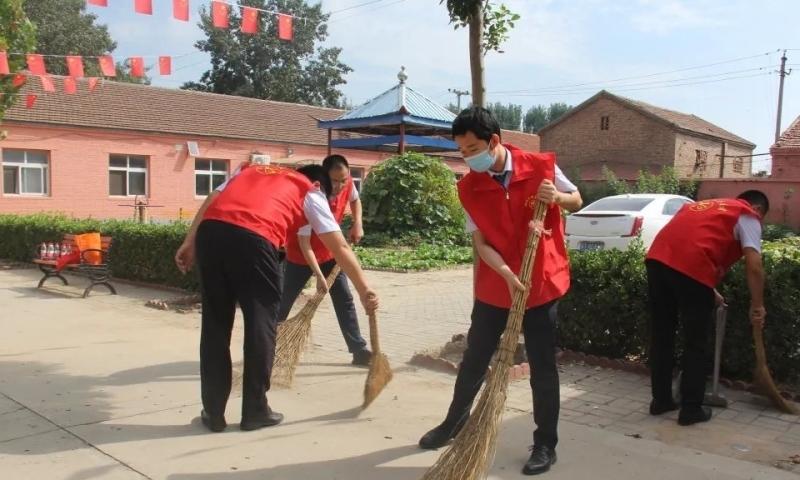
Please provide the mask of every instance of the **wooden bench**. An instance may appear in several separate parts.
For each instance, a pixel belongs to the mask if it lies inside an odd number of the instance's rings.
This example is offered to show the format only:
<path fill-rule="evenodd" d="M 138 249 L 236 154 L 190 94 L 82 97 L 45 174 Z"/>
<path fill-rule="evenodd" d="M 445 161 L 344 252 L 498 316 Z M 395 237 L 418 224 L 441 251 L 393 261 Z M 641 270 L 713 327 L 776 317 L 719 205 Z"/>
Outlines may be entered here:
<path fill-rule="evenodd" d="M 108 236 L 101 236 L 101 249 L 88 249 L 81 252 L 80 263 L 70 264 L 63 268 L 74 270 L 88 277 L 90 282 L 84 291 L 83 298 L 87 297 L 95 286 L 102 285 L 109 289 L 112 294 L 117 295 L 116 288 L 110 283 L 109 254 L 112 238 Z M 60 279 L 64 285 L 68 285 L 68 281 L 56 269 L 57 261 L 35 258 L 32 263 L 37 264 L 44 275 L 39 282 L 37 288 L 41 288 L 47 279 L 54 277 Z M 79 250 L 74 240 L 75 234 L 66 234 L 62 240 L 62 244 L 69 244 L 73 251 Z M 90 258 L 100 256 L 100 263 L 92 262 Z"/>

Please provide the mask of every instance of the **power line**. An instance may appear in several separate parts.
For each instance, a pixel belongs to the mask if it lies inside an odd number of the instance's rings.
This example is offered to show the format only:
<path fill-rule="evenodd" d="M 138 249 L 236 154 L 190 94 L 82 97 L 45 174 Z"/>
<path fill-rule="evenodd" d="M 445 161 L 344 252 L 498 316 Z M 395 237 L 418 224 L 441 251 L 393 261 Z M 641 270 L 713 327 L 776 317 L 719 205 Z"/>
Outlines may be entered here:
<path fill-rule="evenodd" d="M 608 80 L 588 82 L 558 86 L 544 87 L 533 89 L 516 90 L 489 92 L 494 94 L 517 93 L 522 93 L 557 88 L 581 87 L 585 86 L 612 83 L 622 81 L 647 78 L 692 70 L 705 68 L 757 58 L 768 56 L 781 50 L 775 50 L 759 54 L 700 65 L 693 66 L 667 71 L 660 72 L 649 74 L 624 77 Z"/>
<path fill-rule="evenodd" d="M 406 0 L 397 0 L 390 3 L 382 5 L 379 5 L 374 8 L 368 10 L 356 12 L 346 16 L 342 17 L 338 17 L 328 21 L 328 24 L 334 23 L 355 17 L 365 13 L 369 13 L 401 3 Z"/>
<path fill-rule="evenodd" d="M 356 9 L 374 4 L 382 2 L 387 0 L 373 0 L 366 2 L 338 10 L 332 11 L 327 13 L 328 15 L 332 15 L 351 10 Z"/>

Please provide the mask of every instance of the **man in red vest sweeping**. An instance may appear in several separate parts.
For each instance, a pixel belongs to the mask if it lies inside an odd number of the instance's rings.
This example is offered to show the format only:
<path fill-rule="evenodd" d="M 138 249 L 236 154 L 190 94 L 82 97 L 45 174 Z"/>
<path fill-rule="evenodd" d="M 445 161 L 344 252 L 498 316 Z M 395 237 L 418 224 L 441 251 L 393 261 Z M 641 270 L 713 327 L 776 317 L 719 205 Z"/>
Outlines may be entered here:
<path fill-rule="evenodd" d="M 305 225 L 296 232 L 292 232 L 287 240 L 285 269 L 284 273 L 283 294 L 278 318 L 280 322 L 287 318 L 296 299 L 313 273 L 315 277 L 318 290 L 327 290 L 326 277 L 336 264 L 333 255 L 313 232 L 310 225 Z M 331 194 L 328 198 L 332 213 L 337 223 L 342 222 L 348 203 L 351 208 L 353 222 L 350 231 L 350 242 L 357 243 L 363 235 L 361 203 L 358 192 L 353 183 L 347 160 L 342 155 L 330 155 L 323 160 L 323 167 L 330 177 L 333 186 Z M 356 310 L 345 273 L 339 273 L 330 288 L 330 295 L 341 331 L 354 365 L 368 366 L 372 354 L 366 347 L 366 342 L 360 332 Z"/>
<path fill-rule="evenodd" d="M 241 430 L 253 430 L 278 424 L 284 417 L 270 408 L 265 394 L 269 390 L 281 293 L 281 277 L 279 247 L 285 245 L 289 232 L 295 232 L 302 224 L 310 224 L 320 239 L 352 281 L 366 310 L 371 312 L 378 308 L 378 296 L 369 288 L 356 258 L 340 231 L 328 205 L 327 194 L 331 189 L 329 177 L 320 165 L 305 166 L 297 171 L 272 165 L 247 165 L 209 196 L 198 211 L 194 221 L 175 258 L 178 266 L 184 273 L 192 267 L 196 255 L 202 294 L 202 320 L 200 353 L 202 410 L 200 419 L 210 431 L 219 432 L 227 427 L 224 415 L 232 381 L 230 342 L 236 304 L 240 306 L 244 319 L 244 362 Z"/>
<path fill-rule="evenodd" d="M 763 325 L 766 313 L 763 301 L 764 275 L 761 258 L 761 220 L 770 207 L 767 197 L 759 191 L 751 190 L 743 193 L 735 199 L 713 199 L 685 205 L 657 235 L 648 253 L 646 262 L 651 320 L 651 347 L 650 351 L 652 396 L 649 413 L 656 415 L 677 409 L 672 396 L 672 379 L 676 328 L 680 320 L 684 332 L 685 346 L 682 358 L 681 401 L 678 423 L 685 426 L 707 421 L 712 417 L 711 409 L 702 405 L 705 391 L 705 359 L 714 305 L 725 300 L 714 290 L 731 266 L 743 257 L 751 300 L 749 316 L 754 325 Z"/>
<path fill-rule="evenodd" d="M 580 193 L 555 164 L 555 155 L 551 153 L 531 153 L 501 142 L 499 124 L 487 109 L 473 107 L 460 113 L 452 124 L 452 135 L 471 171 L 458 183 L 459 198 L 467 214 L 467 227 L 480 258 L 475 277 L 474 290 L 475 297 L 466 349 L 456 380 L 453 397 L 445 421 L 424 435 L 419 442 L 420 448 L 433 449 L 446 445 L 460 430 L 468 418 L 472 404 L 483 382 L 489 365 L 507 321 L 514 291 L 525 288 L 518 279 L 536 199 L 550 205 L 544 224 L 545 232 L 540 241 L 523 327 L 527 355 L 532 369 L 531 382 L 535 407 L 534 418 L 537 428 L 534 433 L 532 454 L 522 470 L 524 474 L 531 475 L 545 472 L 555 463 L 560 390 L 556 360 L 556 307 L 559 299 L 567 292 L 570 282 L 569 266 L 565 247 L 561 207 L 572 211 L 581 207 Z"/>

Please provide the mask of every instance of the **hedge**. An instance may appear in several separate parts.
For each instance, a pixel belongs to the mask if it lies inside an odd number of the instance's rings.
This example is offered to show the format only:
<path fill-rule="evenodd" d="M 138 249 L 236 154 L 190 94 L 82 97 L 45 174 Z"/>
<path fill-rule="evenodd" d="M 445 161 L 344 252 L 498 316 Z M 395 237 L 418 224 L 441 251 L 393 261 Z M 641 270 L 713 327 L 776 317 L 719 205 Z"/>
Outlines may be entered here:
<path fill-rule="evenodd" d="M 564 347 L 589 354 L 620 358 L 647 359 L 647 346 L 649 342 L 646 274 L 643 260 L 644 252 L 641 247 L 626 251 L 571 252 L 572 288 L 559 307 L 561 343 Z M 763 257 L 767 280 L 765 295 L 767 319 L 764 333 L 769 364 L 777 381 L 800 384 L 800 236 L 764 243 Z M 736 379 L 750 379 L 754 358 L 749 318 L 749 296 L 742 262 L 739 262 L 725 278 L 720 290 L 729 305 L 727 327 L 723 353 L 723 374 Z"/>

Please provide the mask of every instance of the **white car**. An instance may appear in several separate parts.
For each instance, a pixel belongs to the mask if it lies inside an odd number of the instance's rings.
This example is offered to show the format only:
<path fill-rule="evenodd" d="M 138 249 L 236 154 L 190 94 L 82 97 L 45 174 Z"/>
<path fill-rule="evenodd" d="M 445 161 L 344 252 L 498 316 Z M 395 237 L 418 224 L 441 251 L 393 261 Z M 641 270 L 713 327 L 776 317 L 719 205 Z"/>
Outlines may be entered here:
<path fill-rule="evenodd" d="M 566 218 L 566 230 L 567 248 L 575 250 L 590 250 L 627 249 L 631 242 L 640 235 L 645 248 L 649 248 L 658 232 L 667 224 L 683 205 L 694 201 L 684 196 L 665 194 L 626 194 L 606 197 L 596 201 Z"/>

